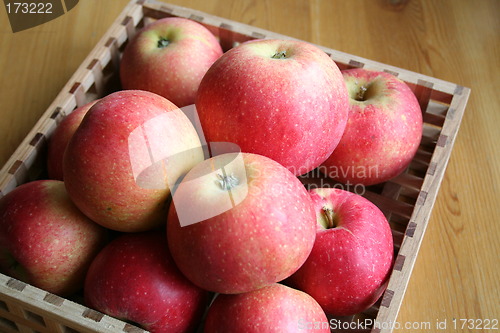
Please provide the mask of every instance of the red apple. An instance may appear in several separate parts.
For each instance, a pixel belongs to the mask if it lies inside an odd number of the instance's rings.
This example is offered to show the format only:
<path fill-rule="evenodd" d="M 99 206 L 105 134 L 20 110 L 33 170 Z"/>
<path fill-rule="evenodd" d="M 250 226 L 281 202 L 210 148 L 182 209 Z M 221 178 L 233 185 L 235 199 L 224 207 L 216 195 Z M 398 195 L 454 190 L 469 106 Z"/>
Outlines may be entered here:
<path fill-rule="evenodd" d="M 339 144 L 332 154 L 324 164 L 327 175 L 343 183 L 371 185 L 389 180 L 402 172 L 409 164 L 413 158 L 419 146 L 422 135 L 422 112 L 415 95 L 406 83 L 389 73 L 358 68 L 342 71 L 348 89 L 350 106 L 348 122 L 343 136 Z"/>
<path fill-rule="evenodd" d="M 310 294 L 322 307 L 325 312 L 332 315 L 341 316 L 353 315 L 365 310 L 375 303 L 384 291 L 391 271 L 393 258 L 393 241 L 390 227 L 383 213 L 372 203 L 359 195 L 343 190 L 331 188 L 320 188 L 309 191 L 315 205 L 318 224 L 316 240 L 311 253 L 304 265 L 289 279 L 290 285 Z"/>
<path fill-rule="evenodd" d="M 301 266 L 309 254 L 314 243 L 316 226 L 315 215 L 310 197 L 300 182 L 292 173 L 275 161 L 260 155 L 245 153 L 226 153 L 201 162 L 189 171 L 174 193 L 167 224 L 167 236 L 171 253 L 179 268 L 193 283 L 207 290 L 222 293 L 240 293 L 254 290 L 282 280 L 289 276 Z"/>
<path fill-rule="evenodd" d="M 97 100 L 88 103 L 74 110 L 61 121 L 53 133 L 48 142 L 47 163 L 47 168 L 49 179 L 63 180 L 63 160 L 64 152 L 71 138 L 87 112 L 97 101 Z"/>
<path fill-rule="evenodd" d="M 346 124 L 348 111 L 347 90 L 340 71 L 332 59 L 317 47 L 305 42 L 289 40 L 257 40 L 244 43 L 228 51 L 213 64 L 204 77 L 199 88 L 196 105 L 207 142 L 233 142 L 240 146 L 242 152 L 261 154 L 275 160 L 286 167 L 295 175 L 301 175 L 317 167 L 328 158 L 340 140 Z"/>
<path fill-rule="evenodd" d="M 103 98 L 90 109 L 69 143 L 64 156 L 64 171 L 65 183 L 69 194 L 77 206 L 94 221 L 108 228 L 119 231 L 130 232 L 144 231 L 165 223 L 171 185 L 194 165 L 204 159 L 200 141 L 195 129 L 184 113 L 168 100 L 156 94 L 144 91 L 127 90 L 113 93 Z"/>
<path fill-rule="evenodd" d="M 68 296 L 82 288 L 85 274 L 93 258 L 105 244 L 107 237 L 107 231 L 93 222 L 80 212 L 72 202 L 66 192 L 63 182 L 57 180 L 32 181 L 18 187 L 0 199 L 0 267 L 1 271 L 17 279 L 24 281 L 49 292 L 63 296 Z"/>
<path fill-rule="evenodd" d="M 218 41 L 210 31 L 202 25 L 192 20 L 176 17 L 170 17 L 161 19 L 147 26 L 137 33 L 124 50 L 123 57 L 120 64 L 120 75 L 123 89 L 137 89 L 150 91 L 163 96 L 171 101 L 179 107 L 194 104 L 197 90 L 203 76 L 216 59 L 220 57 L 223 52 Z"/>
<path fill-rule="evenodd" d="M 136 323 L 152 333 L 159 332 L 193 332 L 199 323 L 210 298 L 210 293 L 195 286 L 182 275 L 175 265 L 169 253 L 164 234 L 151 232 L 145 233 L 124 234 L 115 239 L 102 250 L 91 264 L 85 279 L 84 298 L 87 305 L 108 315 Z"/>
<path fill-rule="evenodd" d="M 218 332 L 231 333 L 269 333 L 273 332 L 282 333 L 303 332 L 310 329 L 316 332 L 330 333 L 328 319 L 318 303 L 310 296 L 305 293 L 280 284 L 274 284 L 258 290 L 242 294 L 232 295 L 218 295 L 210 307 L 208 311 L 204 328 L 204 333 L 214 333 Z"/>

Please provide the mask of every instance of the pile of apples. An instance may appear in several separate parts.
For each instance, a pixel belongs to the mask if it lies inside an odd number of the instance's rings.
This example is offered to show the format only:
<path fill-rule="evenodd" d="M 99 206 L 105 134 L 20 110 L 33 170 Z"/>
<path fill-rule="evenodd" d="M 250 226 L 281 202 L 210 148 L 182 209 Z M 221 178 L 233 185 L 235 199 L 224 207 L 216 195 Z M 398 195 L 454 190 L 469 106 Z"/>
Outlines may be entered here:
<path fill-rule="evenodd" d="M 224 53 L 216 37 L 200 24 L 184 18 L 164 18 L 145 27 L 127 44 L 120 65 L 122 89 L 74 110 L 60 123 L 49 142 L 47 179 L 25 183 L 0 199 L 0 269 L 4 273 L 63 297 L 82 291 L 86 305 L 112 316 L 135 323 L 152 332 L 190 332 L 202 327 L 204 332 L 297 332 L 308 328 L 329 333 L 328 316 L 348 316 L 365 310 L 375 303 L 386 287 L 393 262 L 393 242 L 390 226 L 383 213 L 372 203 L 358 194 L 336 188 L 306 188 L 298 177 L 316 169 L 340 183 L 366 186 L 387 181 L 406 169 L 418 148 L 422 132 L 422 115 L 416 97 L 406 84 L 391 74 L 361 69 L 340 70 L 328 55 L 312 44 L 291 40 L 254 40 L 240 44 Z"/>

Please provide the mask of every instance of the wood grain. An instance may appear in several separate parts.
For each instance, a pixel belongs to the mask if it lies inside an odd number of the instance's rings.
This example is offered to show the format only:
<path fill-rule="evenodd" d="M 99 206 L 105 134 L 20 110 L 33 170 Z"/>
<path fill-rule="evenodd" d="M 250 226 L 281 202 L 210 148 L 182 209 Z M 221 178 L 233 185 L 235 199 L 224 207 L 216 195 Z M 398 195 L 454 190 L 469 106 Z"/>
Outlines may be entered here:
<path fill-rule="evenodd" d="M 500 229 L 498 225 L 500 186 L 500 115 L 499 108 L 500 28 L 500 2 L 495 0 L 468 1 L 464 0 L 373 0 L 334 1 L 310 0 L 271 1 L 171 0 L 169 2 L 309 41 L 342 51 L 470 87 L 472 92 L 452 154 L 398 319 L 402 327 L 394 332 L 419 331 L 404 328 L 404 324 L 416 325 L 430 323 L 429 332 L 444 332 L 436 327 L 437 321 L 447 320 L 447 331 L 474 332 L 457 322 L 458 330 L 453 330 L 452 319 L 500 319 L 499 245 Z M 124 0 L 84 0 L 65 15 L 41 26 L 13 34 L 10 29 L 5 11 L 0 9 L 0 115 L 0 165 L 6 161 L 128 1 Z"/>

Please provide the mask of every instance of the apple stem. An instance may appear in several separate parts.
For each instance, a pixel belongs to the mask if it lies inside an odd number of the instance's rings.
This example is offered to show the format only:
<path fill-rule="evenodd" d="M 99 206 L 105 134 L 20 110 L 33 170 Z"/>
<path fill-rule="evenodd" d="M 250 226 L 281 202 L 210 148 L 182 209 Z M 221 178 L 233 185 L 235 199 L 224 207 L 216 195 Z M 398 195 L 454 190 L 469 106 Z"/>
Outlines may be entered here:
<path fill-rule="evenodd" d="M 355 98 L 358 101 L 364 101 L 365 99 L 365 94 L 368 89 L 368 88 L 363 85 L 361 86 L 360 86 Z"/>
<path fill-rule="evenodd" d="M 158 40 L 157 47 L 159 48 L 163 48 L 167 47 L 170 43 L 171 42 L 167 39 L 162 37 Z"/>
<path fill-rule="evenodd" d="M 323 214 L 327 222 L 327 229 L 330 229 L 336 227 L 335 215 L 334 210 L 328 207 L 323 207 Z"/>
<path fill-rule="evenodd" d="M 286 58 L 286 51 L 281 51 L 276 53 L 270 58 L 277 59 L 282 59 Z"/>
<path fill-rule="evenodd" d="M 218 179 L 217 182 L 221 188 L 222 189 L 228 191 L 235 187 L 235 186 L 239 184 L 239 180 L 233 174 L 224 176 L 225 175 L 217 174 Z"/>

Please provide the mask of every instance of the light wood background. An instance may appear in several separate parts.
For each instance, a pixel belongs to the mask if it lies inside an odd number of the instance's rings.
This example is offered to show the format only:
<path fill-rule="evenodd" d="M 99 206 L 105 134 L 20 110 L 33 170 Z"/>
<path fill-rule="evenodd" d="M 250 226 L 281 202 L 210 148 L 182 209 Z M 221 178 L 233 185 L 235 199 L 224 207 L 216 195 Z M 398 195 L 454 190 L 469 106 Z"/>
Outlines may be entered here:
<path fill-rule="evenodd" d="M 170 0 L 169 2 L 291 36 L 346 52 L 470 87 L 472 91 L 458 136 L 398 319 L 401 325 L 431 324 L 431 332 L 445 332 L 436 328 L 436 322 L 446 320 L 449 332 L 475 332 L 466 328 L 462 329 L 460 319 L 500 319 L 500 199 L 500 0 L 281 0 L 277 1 L 195 0 Z M 0 166 L 5 162 L 125 5 L 129 0 L 81 0 L 77 6 L 62 17 L 38 27 L 14 34 L 10 28 L 4 8 L 0 10 Z M 453 330 L 452 319 L 457 318 L 457 330 Z M 425 331 L 401 329 L 394 332 Z"/>

